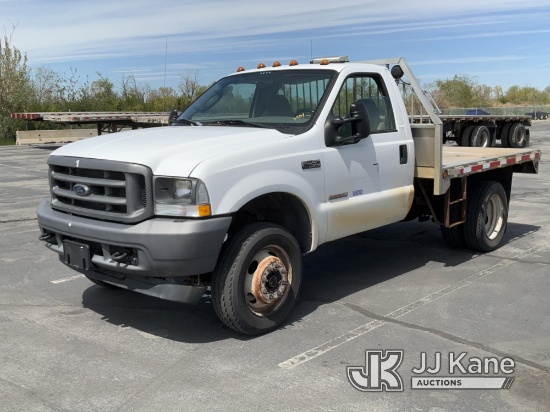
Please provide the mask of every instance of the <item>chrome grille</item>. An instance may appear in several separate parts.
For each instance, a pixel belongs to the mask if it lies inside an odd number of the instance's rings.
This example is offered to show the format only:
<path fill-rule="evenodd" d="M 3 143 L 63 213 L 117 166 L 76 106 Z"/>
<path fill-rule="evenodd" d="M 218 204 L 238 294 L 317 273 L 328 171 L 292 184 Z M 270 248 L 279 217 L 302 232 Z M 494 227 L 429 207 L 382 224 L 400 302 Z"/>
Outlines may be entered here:
<path fill-rule="evenodd" d="M 52 206 L 56 209 L 77 215 L 107 220 L 131 223 L 144 219 L 152 215 L 152 202 L 150 198 L 151 173 L 149 168 L 139 165 L 99 160 L 51 156 L 49 160 L 50 170 L 50 181 L 52 200 Z"/>

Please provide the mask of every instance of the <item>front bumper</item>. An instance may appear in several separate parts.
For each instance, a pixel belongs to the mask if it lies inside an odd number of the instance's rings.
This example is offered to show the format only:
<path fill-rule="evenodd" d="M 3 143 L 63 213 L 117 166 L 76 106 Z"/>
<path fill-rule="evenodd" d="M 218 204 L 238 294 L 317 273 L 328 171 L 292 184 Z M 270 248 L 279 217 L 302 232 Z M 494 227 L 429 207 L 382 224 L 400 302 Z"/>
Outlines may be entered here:
<path fill-rule="evenodd" d="M 111 279 L 113 283 L 123 283 L 126 278 L 142 282 L 150 278 L 157 278 L 153 283 L 158 286 L 158 278 L 174 278 L 209 273 L 214 270 L 220 251 L 232 219 L 228 217 L 196 220 L 191 219 L 155 218 L 131 225 L 96 220 L 72 215 L 53 210 L 48 199 L 44 199 L 39 205 L 37 213 L 41 234 L 52 234 L 46 241 L 46 246 L 60 255 L 60 260 L 65 264 L 63 242 L 67 240 L 89 245 L 90 249 L 90 267 L 86 270 L 79 270 L 102 281 Z M 128 260 L 122 262 L 113 260 L 113 255 L 122 250 L 130 251 Z M 168 282 L 174 285 L 178 282 Z"/>

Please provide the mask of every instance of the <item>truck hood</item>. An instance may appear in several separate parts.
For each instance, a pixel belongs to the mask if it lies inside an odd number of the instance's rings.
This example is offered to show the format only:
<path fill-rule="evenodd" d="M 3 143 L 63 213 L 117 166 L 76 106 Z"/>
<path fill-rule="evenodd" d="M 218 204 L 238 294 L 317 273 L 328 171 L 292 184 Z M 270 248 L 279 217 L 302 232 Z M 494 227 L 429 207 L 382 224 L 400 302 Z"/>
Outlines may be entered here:
<path fill-rule="evenodd" d="M 51 156 L 65 156 L 108 160 L 132 163 L 148 166 L 155 175 L 165 175 L 188 176 L 196 166 L 205 160 L 231 152 L 257 145 L 264 144 L 290 136 L 273 129 L 264 129 L 244 127 L 204 126 L 175 126 L 171 127 L 158 127 L 110 134 L 82 140 L 62 147 L 52 152 Z"/>

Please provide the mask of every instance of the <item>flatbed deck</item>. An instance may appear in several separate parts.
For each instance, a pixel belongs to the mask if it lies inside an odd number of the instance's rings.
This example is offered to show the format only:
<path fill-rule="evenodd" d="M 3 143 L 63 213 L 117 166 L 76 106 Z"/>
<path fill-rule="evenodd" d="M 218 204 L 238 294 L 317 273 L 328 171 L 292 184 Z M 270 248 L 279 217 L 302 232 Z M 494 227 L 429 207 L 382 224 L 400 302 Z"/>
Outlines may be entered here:
<path fill-rule="evenodd" d="M 442 155 L 442 169 L 451 177 L 456 177 L 490 169 L 503 167 L 509 165 L 533 162 L 536 168 L 541 155 L 541 150 L 525 149 L 499 148 L 484 148 L 451 146 L 443 146 Z"/>

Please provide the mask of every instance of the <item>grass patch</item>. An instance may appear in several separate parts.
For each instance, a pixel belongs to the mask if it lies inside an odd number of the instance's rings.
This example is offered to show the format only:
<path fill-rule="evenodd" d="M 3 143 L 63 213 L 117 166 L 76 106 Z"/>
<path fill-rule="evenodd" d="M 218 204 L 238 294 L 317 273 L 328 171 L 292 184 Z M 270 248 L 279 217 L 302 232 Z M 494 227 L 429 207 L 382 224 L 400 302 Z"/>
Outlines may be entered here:
<path fill-rule="evenodd" d="M 0 137 L 0 146 L 2 146 L 15 145 L 15 141 L 11 139 L 1 139 Z"/>

